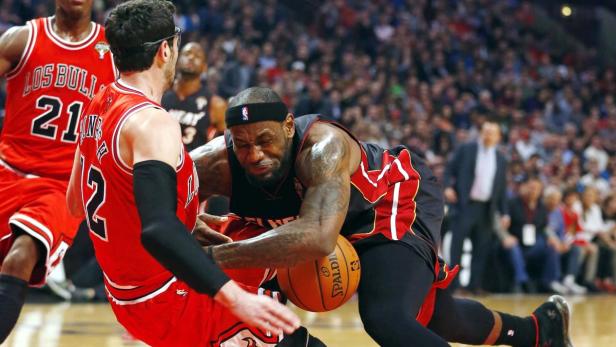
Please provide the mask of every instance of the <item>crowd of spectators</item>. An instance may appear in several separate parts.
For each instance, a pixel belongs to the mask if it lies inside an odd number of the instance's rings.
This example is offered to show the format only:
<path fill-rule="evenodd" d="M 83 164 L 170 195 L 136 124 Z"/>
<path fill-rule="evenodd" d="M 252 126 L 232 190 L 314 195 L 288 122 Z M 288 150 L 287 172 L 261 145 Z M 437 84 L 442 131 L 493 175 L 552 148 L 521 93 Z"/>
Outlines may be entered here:
<path fill-rule="evenodd" d="M 616 70 L 599 64 L 595 51 L 591 49 L 561 53 L 548 38 L 534 30 L 535 14 L 531 4 L 514 0 L 367 0 L 279 1 L 219 0 L 197 1 L 173 1 L 178 7 L 177 23 L 185 30 L 183 42 L 194 41 L 201 43 L 207 53 L 208 69 L 204 76 L 211 93 L 229 97 L 249 86 L 264 85 L 274 88 L 296 114 L 320 113 L 343 123 L 361 139 L 387 146 L 404 144 L 425 158 L 440 178 L 457 146 L 477 138 L 482 122 L 490 118 L 500 125 L 503 137 L 501 148 L 508 160 L 507 193 L 511 200 L 524 195 L 524 182 L 537 178 L 541 197 L 544 191 L 565 193 L 565 203 L 548 203 L 548 211 L 558 211 L 567 218 L 567 226 L 554 234 L 562 244 L 551 241 L 547 245 L 566 255 L 574 244 L 582 249 L 575 255 L 586 264 L 578 270 L 564 269 L 563 276 L 572 275 L 592 290 L 614 291 L 612 262 L 616 264 L 615 220 L 616 214 Z M 0 15 L 0 31 L 31 17 L 48 13 L 47 2 L 39 0 L 4 0 Z M 103 23 L 107 9 L 119 1 L 95 0 L 95 20 Z M 567 211 L 572 211 L 578 220 L 572 223 Z M 554 228 L 551 214 L 545 224 Z"/>

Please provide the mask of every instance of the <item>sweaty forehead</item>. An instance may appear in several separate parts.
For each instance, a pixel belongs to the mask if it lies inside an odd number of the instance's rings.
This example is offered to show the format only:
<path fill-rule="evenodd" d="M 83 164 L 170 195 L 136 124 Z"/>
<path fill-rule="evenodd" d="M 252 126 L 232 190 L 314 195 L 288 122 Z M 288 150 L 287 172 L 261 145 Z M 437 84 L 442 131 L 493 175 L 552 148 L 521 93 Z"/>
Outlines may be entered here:
<path fill-rule="evenodd" d="M 263 122 L 258 122 L 234 126 L 230 128 L 230 132 L 234 140 L 250 141 L 266 135 L 277 136 L 281 133 L 280 132 L 281 124 L 275 121 L 261 121 Z"/>

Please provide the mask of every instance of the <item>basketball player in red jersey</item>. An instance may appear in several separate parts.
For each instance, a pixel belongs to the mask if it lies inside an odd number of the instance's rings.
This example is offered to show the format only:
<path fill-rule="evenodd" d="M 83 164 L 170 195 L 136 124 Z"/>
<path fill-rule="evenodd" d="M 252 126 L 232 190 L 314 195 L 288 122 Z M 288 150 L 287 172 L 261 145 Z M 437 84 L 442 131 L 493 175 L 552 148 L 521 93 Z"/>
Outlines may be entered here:
<path fill-rule="evenodd" d="M 360 141 L 341 125 L 314 114 L 294 117 L 274 90 L 252 86 L 231 99 L 226 114 L 227 133 L 192 152 L 202 185 L 199 193 L 203 199 L 216 194 L 230 197 L 230 211 L 247 222 L 259 224 L 263 229 L 257 237 L 210 246 L 206 249 L 221 268 L 280 268 L 326 256 L 333 253 L 338 235 L 344 235 L 352 242 L 360 257 L 362 274 L 358 290 L 359 313 L 366 331 L 381 347 L 448 346 L 448 342 L 491 345 L 571 347 L 568 331 L 569 309 L 563 297 L 553 296 L 529 316 L 521 317 L 490 310 L 477 301 L 455 298 L 445 289 L 455 276 L 456 270 L 449 270 L 438 257 L 440 231 L 444 210 L 441 186 L 423 160 L 404 146 L 386 148 Z"/>
<path fill-rule="evenodd" d="M 68 207 L 76 216 L 85 215 L 89 225 L 97 259 L 102 269 L 112 308 L 119 322 L 135 337 L 153 346 L 273 346 L 279 343 L 283 335 L 293 333 L 299 326 L 299 319 L 287 308 L 268 296 L 255 294 L 262 291 L 257 288 L 244 288 L 232 281 L 214 264 L 190 233 L 195 226 L 198 207 L 198 181 L 195 168 L 182 144 L 180 124 L 158 104 L 164 92 L 172 84 L 178 51 L 180 29 L 174 26 L 173 15 L 176 9 L 171 2 L 160 0 L 133 0 L 121 4 L 112 10 L 106 22 L 106 33 L 121 78 L 99 92 L 84 112 L 79 123 L 80 134 L 67 196 Z"/>
<path fill-rule="evenodd" d="M 24 301 L 27 285 L 40 286 L 44 284 L 48 273 L 59 263 L 72 241 L 80 220 L 71 216 L 64 205 L 66 188 L 70 173 L 77 136 L 77 120 L 83 108 L 103 85 L 114 82 L 115 71 L 103 28 L 90 20 L 92 0 L 56 0 L 55 16 L 31 20 L 23 26 L 11 28 L 0 37 L 0 72 L 7 80 L 7 96 L 6 115 L 0 141 L 0 341 L 4 341 L 14 326 Z"/>

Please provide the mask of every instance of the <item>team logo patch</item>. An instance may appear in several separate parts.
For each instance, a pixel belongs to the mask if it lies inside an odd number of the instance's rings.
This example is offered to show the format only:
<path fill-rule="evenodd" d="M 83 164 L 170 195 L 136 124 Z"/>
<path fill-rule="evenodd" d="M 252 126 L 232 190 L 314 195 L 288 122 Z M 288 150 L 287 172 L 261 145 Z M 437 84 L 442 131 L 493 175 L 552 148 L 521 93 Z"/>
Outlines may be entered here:
<path fill-rule="evenodd" d="M 260 334 L 252 331 L 244 325 L 241 324 L 222 334 L 217 341 L 212 341 L 209 346 L 216 347 L 273 347 L 278 344 L 280 337 L 271 335 L 265 336 L 259 336 Z"/>
<path fill-rule="evenodd" d="M 247 106 L 244 106 L 242 109 L 242 120 L 244 121 L 248 121 L 249 119 L 248 110 Z"/>
<path fill-rule="evenodd" d="M 107 97 L 104 102 L 103 111 L 103 112 L 107 112 L 110 108 L 112 106 L 113 102 L 114 101 L 112 96 L 107 96 Z"/>
<path fill-rule="evenodd" d="M 105 54 L 110 51 L 110 45 L 105 42 L 97 42 L 94 48 L 99 54 L 99 59 L 103 59 Z"/>

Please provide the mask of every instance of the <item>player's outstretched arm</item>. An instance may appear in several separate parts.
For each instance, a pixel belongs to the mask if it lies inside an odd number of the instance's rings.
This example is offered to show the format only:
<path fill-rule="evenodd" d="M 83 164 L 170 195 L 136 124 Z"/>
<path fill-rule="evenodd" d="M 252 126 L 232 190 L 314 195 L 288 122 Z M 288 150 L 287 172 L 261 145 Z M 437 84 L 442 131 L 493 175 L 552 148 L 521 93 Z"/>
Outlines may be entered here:
<path fill-rule="evenodd" d="M 29 33 L 29 28 L 26 26 L 19 26 L 13 27 L 0 36 L 0 76 L 2 76 L 16 67 L 25 49 Z"/>
<path fill-rule="evenodd" d="M 77 218 L 82 218 L 85 214 L 82 203 L 81 198 L 81 157 L 79 148 L 77 148 L 75 153 L 74 160 L 72 168 L 71 175 L 68 186 L 66 197 L 67 206 L 71 214 Z"/>
<path fill-rule="evenodd" d="M 284 267 L 328 255 L 334 250 L 339 232 L 345 219 L 348 208 L 350 192 L 350 143 L 343 136 L 338 136 L 336 132 L 330 131 L 300 153 L 297 159 L 297 175 L 307 188 L 298 219 L 285 225 L 271 230 L 255 238 L 212 247 L 211 251 L 216 262 L 223 268 L 248 267 Z"/>

